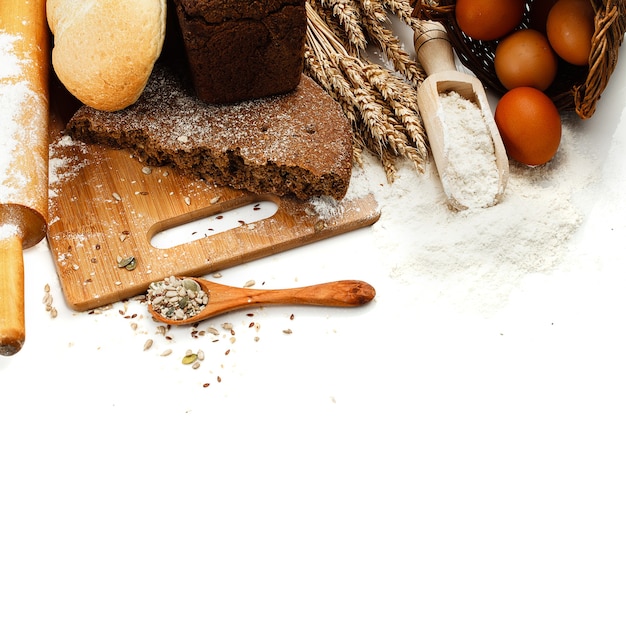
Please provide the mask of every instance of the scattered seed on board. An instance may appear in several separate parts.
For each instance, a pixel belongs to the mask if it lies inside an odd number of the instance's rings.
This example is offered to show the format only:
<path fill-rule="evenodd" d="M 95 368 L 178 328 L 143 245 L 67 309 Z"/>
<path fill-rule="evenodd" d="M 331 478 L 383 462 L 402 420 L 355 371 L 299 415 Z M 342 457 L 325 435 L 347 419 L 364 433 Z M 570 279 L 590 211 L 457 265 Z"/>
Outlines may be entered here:
<path fill-rule="evenodd" d="M 153 340 L 152 339 L 148 339 L 145 343 L 143 349 L 145 351 L 151 348 L 153 344 Z"/>
<path fill-rule="evenodd" d="M 124 257 L 118 256 L 117 259 L 117 264 L 118 268 L 123 269 L 121 268 L 131 271 L 136 268 L 137 264 L 135 257 L 133 256 Z"/>
<path fill-rule="evenodd" d="M 201 312 L 209 302 L 209 294 L 203 290 L 198 282 L 189 278 L 182 279 L 172 276 L 161 281 L 150 283 L 147 294 L 147 301 L 152 307 L 155 312 L 166 318 L 174 320 L 184 320 L 194 316 Z"/>
<path fill-rule="evenodd" d="M 160 356 L 164 356 L 162 357 L 168 356 L 172 354 L 172 350 L 171 349 L 167 349 L 161 353 Z"/>

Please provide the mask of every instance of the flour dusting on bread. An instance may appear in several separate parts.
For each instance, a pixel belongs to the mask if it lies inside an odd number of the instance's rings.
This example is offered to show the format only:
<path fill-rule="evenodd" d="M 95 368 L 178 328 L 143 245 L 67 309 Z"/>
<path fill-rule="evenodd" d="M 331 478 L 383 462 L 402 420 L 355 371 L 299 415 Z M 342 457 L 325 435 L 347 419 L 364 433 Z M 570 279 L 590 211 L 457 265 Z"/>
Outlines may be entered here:
<path fill-rule="evenodd" d="M 218 184 L 260 193 L 291 194 L 304 199 L 315 196 L 329 196 L 340 200 L 346 194 L 351 176 L 353 149 L 351 127 L 340 106 L 312 79 L 304 75 L 296 89 L 286 94 L 246 101 L 230 105 L 211 105 L 200 100 L 170 69 L 157 64 L 143 93 L 135 104 L 121 111 L 105 112 L 82 106 L 68 123 L 68 130 L 74 138 L 127 149 L 148 163 L 156 165 L 172 164 L 182 169 L 204 177 Z"/>

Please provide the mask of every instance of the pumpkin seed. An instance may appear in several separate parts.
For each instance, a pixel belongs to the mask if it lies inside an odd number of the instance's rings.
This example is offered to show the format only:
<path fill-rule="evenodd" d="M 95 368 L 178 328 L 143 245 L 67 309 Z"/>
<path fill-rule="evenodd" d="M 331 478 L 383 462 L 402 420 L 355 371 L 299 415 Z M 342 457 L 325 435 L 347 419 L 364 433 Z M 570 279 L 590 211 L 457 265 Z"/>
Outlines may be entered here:
<path fill-rule="evenodd" d="M 120 269 L 124 268 L 130 271 L 135 270 L 137 263 L 134 256 L 123 257 L 119 256 L 117 258 L 117 264 Z"/>
<path fill-rule="evenodd" d="M 190 290 L 196 292 L 201 290 L 200 284 L 196 281 L 192 279 L 187 278 L 182 281 L 182 285 L 186 290 Z"/>

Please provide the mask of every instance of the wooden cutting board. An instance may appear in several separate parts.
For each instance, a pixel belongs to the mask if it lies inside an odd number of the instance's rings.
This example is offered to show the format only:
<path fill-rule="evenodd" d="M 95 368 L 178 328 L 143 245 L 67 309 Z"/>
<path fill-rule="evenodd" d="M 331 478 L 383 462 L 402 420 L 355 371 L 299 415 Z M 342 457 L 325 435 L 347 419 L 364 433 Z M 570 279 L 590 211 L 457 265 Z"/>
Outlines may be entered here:
<path fill-rule="evenodd" d="M 331 215 L 309 201 L 254 194 L 221 187 L 168 167 L 147 168 L 127 151 L 68 141 L 59 141 L 58 129 L 53 126 L 51 141 L 51 171 L 48 240 L 66 301 L 71 308 L 81 311 L 92 309 L 146 292 L 150 283 L 171 275 L 200 276 L 370 225 L 379 220 L 380 211 L 372 195 L 343 201 Z M 234 209 L 267 201 L 277 204 L 276 212 L 258 221 L 240 221 L 232 228 L 167 248 L 155 246 L 153 237 L 158 233 L 187 223 L 200 224 L 203 219 L 217 219 Z M 130 258 L 134 257 L 134 264 L 119 267 Z"/>

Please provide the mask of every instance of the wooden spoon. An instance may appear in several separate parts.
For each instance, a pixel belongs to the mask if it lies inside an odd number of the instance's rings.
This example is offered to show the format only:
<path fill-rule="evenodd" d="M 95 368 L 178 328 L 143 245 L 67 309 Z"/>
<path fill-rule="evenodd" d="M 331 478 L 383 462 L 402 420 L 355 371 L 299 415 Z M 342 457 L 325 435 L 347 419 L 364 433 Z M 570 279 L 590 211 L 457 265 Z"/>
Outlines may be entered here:
<path fill-rule="evenodd" d="M 209 297 L 208 304 L 196 315 L 180 320 L 164 316 L 155 311 L 150 301 L 147 307 L 155 320 L 172 325 L 192 324 L 231 311 L 263 305 L 310 305 L 334 307 L 356 307 L 370 302 L 376 295 L 373 287 L 366 282 L 355 280 L 343 280 L 307 286 L 284 289 L 258 289 L 234 287 L 195 277 L 191 279 L 196 282 Z M 178 279 L 185 280 L 184 276 Z"/>
<path fill-rule="evenodd" d="M 456 69 L 453 49 L 444 26 L 437 22 L 426 21 L 414 32 L 414 42 L 417 58 L 428 76 L 419 87 L 417 95 L 418 104 L 435 163 L 451 206 L 457 210 L 469 208 L 467 203 L 454 196 L 446 186 L 446 175 L 454 164 L 449 161 L 455 154 L 446 143 L 446 133 L 441 112 L 441 95 L 451 92 L 456 92 L 474 104 L 481 110 L 486 126 L 486 131 L 492 139 L 495 157 L 497 184 L 491 197 L 487 198 L 484 205 L 489 206 L 497 204 L 504 193 L 508 179 L 509 169 L 508 157 L 496 124 L 483 86 L 480 80 L 472 75 L 461 72 Z"/>

